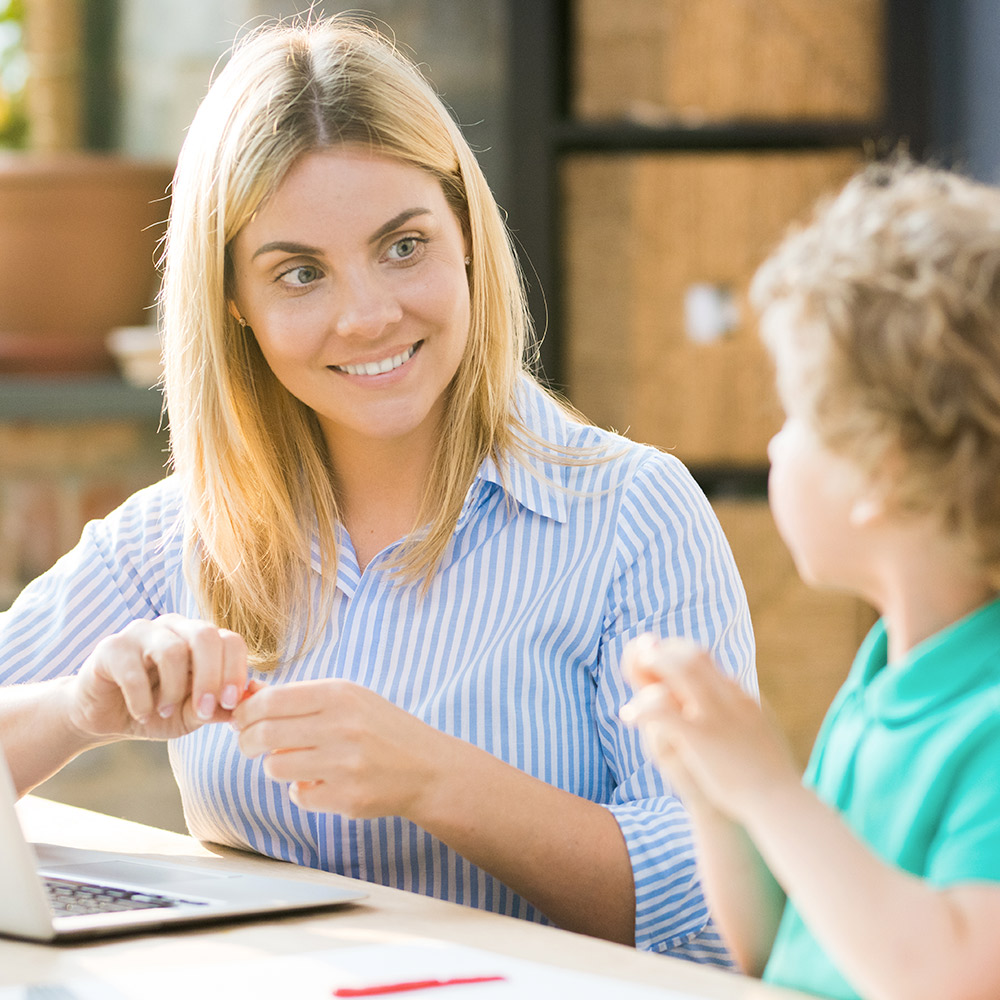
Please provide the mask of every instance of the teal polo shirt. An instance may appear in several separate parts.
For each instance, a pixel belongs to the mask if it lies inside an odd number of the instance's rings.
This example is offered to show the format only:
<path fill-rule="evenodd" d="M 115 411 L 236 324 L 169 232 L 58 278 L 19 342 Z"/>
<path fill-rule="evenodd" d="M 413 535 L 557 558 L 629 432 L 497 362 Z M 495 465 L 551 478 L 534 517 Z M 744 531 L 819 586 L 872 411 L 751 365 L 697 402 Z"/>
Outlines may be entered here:
<path fill-rule="evenodd" d="M 1000 881 L 1000 600 L 995 600 L 919 644 L 899 663 L 887 668 L 887 638 L 883 622 L 878 622 L 862 644 L 849 675 L 826 716 L 803 779 L 823 800 L 841 813 L 849 826 L 880 858 L 939 886 L 976 881 Z M 793 895 L 788 899 L 763 978 L 767 981 L 834 998 L 858 998 L 857 992 L 845 981 L 800 918 Z"/>

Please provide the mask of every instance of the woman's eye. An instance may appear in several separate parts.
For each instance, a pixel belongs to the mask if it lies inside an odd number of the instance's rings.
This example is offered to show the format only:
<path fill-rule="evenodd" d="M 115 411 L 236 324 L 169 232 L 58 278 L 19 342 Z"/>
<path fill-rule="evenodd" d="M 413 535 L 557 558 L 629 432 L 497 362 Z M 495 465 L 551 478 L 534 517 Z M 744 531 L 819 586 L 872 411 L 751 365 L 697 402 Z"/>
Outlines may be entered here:
<path fill-rule="evenodd" d="M 311 265 L 301 265 L 292 268 L 284 272 L 279 276 L 281 280 L 288 284 L 300 287 L 308 285 L 317 280 L 321 275 L 319 268 Z"/>
<path fill-rule="evenodd" d="M 389 259 L 398 261 L 410 259 L 418 250 L 421 244 L 425 241 L 417 237 L 410 236 L 398 240 L 390 246 L 387 255 Z"/>

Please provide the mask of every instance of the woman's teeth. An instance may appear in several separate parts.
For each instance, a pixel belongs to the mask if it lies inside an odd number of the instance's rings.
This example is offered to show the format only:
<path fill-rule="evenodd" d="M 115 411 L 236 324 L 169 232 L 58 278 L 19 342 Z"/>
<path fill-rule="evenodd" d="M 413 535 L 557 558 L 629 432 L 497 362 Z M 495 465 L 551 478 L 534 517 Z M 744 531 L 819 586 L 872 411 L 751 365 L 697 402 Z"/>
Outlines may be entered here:
<path fill-rule="evenodd" d="M 337 370 L 352 375 L 379 375 L 390 371 L 402 365 L 412 357 L 418 345 L 414 344 L 401 353 L 395 356 L 382 361 L 356 365 L 331 366 Z"/>

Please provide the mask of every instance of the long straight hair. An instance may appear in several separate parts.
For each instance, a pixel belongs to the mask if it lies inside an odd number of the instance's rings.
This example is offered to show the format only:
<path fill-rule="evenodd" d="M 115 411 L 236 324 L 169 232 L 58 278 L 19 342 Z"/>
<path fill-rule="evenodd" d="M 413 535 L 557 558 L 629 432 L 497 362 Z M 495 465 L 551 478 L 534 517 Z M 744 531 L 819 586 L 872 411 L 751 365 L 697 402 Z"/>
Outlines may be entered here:
<path fill-rule="evenodd" d="M 186 570 L 206 614 L 212 621 L 241 633 L 258 668 L 273 667 L 294 633 L 300 645 L 308 640 L 314 615 L 328 610 L 336 575 L 338 510 L 329 455 L 315 415 L 275 379 L 251 333 L 241 327 L 228 309 L 233 274 L 229 251 L 233 239 L 303 154 L 344 144 L 361 145 L 436 176 L 465 233 L 470 256 L 471 321 L 466 350 L 447 393 L 444 419 L 416 531 L 407 537 L 396 562 L 404 579 L 429 580 L 452 536 L 466 493 L 484 457 L 512 451 L 531 438 L 516 412 L 517 383 L 527 368 L 525 354 L 530 325 L 521 275 L 505 224 L 475 157 L 449 113 L 417 68 L 372 28 L 343 17 L 262 27 L 239 42 L 196 114 L 178 161 L 165 249 L 161 305 L 172 462 L 186 501 Z M 323 569 L 320 602 L 315 608 L 310 566 L 317 556 Z"/>

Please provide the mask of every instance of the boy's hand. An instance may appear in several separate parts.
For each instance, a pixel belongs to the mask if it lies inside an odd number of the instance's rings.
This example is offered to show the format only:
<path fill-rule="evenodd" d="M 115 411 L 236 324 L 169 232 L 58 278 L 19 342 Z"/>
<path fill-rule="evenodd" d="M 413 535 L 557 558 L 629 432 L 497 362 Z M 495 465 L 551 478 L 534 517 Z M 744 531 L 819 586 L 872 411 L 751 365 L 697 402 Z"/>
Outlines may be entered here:
<path fill-rule="evenodd" d="M 770 793 L 788 782 L 799 783 L 799 771 L 784 740 L 767 720 L 756 702 L 732 681 L 719 672 L 707 652 L 685 639 L 658 640 L 642 635 L 627 646 L 624 661 L 627 676 L 639 692 L 622 710 L 623 719 L 639 726 L 653 757 L 675 783 L 684 798 L 690 797 L 692 784 L 716 809 L 744 823 L 754 810 L 765 807 Z"/>

